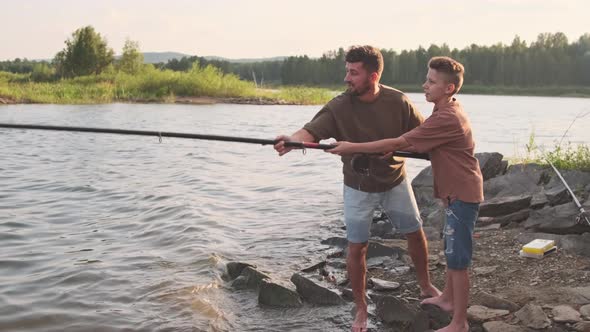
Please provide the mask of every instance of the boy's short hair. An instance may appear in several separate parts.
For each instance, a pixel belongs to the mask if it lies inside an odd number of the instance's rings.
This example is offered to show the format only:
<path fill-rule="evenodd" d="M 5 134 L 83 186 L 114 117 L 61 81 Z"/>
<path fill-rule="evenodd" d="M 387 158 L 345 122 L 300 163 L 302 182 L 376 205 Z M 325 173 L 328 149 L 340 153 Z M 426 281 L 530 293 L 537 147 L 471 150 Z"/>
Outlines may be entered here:
<path fill-rule="evenodd" d="M 464 78 L 464 72 L 465 70 L 463 65 L 457 61 L 449 57 L 440 56 L 442 57 L 435 57 L 431 58 L 428 64 L 428 67 L 437 71 L 445 74 L 448 78 L 448 82 L 455 85 L 455 89 L 452 94 L 458 93 L 463 84 Z"/>
<path fill-rule="evenodd" d="M 345 61 L 351 63 L 358 62 L 362 62 L 365 69 L 370 73 L 376 72 L 380 77 L 384 69 L 383 61 L 383 57 L 379 49 L 375 47 L 367 45 L 363 46 L 351 46 L 348 50 L 345 56 Z"/>

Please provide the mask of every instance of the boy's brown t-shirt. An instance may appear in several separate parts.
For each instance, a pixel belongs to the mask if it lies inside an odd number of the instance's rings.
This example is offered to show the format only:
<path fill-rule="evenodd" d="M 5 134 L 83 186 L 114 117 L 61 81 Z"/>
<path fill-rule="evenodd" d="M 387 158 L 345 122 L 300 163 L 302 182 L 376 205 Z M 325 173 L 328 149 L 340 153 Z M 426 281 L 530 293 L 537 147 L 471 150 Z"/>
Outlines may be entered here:
<path fill-rule="evenodd" d="M 478 161 L 473 154 L 475 146 L 470 123 L 460 104 L 454 98 L 448 103 L 435 107 L 431 116 L 420 126 L 403 135 L 407 142 L 412 145 L 417 152 L 429 152 L 432 166 L 434 186 L 434 197 L 442 199 L 445 203 L 458 199 L 465 202 L 476 203 L 483 201 L 483 180 Z"/>
<path fill-rule="evenodd" d="M 316 140 L 333 138 L 339 141 L 362 142 L 368 142 L 388 138 L 395 138 L 423 123 L 423 117 L 407 97 L 401 91 L 380 84 L 380 92 L 376 100 L 370 103 L 366 103 L 359 100 L 354 96 L 344 93 L 334 98 L 319 111 L 309 123 L 305 124 L 303 128 L 312 134 Z M 403 181 L 405 174 L 404 162 L 398 159 L 392 163 L 379 159 L 377 155 L 369 159 L 369 176 L 360 175 L 353 171 L 351 164 L 352 156 L 342 156 L 344 180 L 344 184 L 355 189 L 367 192 L 386 192 Z"/>

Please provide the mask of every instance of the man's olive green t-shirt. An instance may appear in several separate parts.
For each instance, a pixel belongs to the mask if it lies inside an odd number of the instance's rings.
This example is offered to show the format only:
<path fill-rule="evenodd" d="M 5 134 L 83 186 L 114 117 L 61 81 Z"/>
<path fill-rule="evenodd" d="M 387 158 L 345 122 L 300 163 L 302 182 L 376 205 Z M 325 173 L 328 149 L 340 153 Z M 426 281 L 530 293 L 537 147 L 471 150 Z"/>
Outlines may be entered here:
<path fill-rule="evenodd" d="M 418 126 L 425 120 L 408 98 L 401 91 L 380 84 L 380 93 L 373 102 L 368 103 L 360 101 L 357 97 L 347 93 L 339 95 L 326 104 L 303 128 L 312 134 L 316 140 L 333 138 L 338 141 L 361 142 L 368 142 L 388 138 L 396 138 Z M 377 156 L 370 157 L 369 166 L 369 176 L 354 173 L 351 163 L 352 156 L 348 155 L 341 158 L 343 163 L 344 184 L 355 189 L 367 192 L 382 192 L 387 191 L 402 182 L 406 175 L 403 159 L 397 158 L 390 162 L 382 160 Z"/>

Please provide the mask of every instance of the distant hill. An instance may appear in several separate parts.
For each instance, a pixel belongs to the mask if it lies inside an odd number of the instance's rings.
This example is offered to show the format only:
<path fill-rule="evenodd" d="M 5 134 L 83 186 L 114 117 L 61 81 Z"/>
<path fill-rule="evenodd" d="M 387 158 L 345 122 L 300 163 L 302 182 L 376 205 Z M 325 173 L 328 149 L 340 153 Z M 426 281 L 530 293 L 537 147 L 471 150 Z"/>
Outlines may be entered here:
<path fill-rule="evenodd" d="M 144 52 L 144 63 L 165 63 L 172 59 L 180 59 L 183 57 L 189 57 L 193 55 L 184 54 L 177 52 Z M 285 59 L 285 56 L 281 56 L 265 58 L 248 58 L 232 59 L 216 56 L 204 56 L 205 59 L 210 60 L 216 60 L 233 62 L 238 63 L 246 63 L 268 61 L 281 61 Z M 119 56 L 115 57 L 118 58 Z"/>
<path fill-rule="evenodd" d="M 183 57 L 189 57 L 193 55 L 176 52 L 144 52 L 144 63 L 165 63 L 173 59 L 177 59 L 179 60 Z M 269 61 L 281 61 L 287 58 L 286 56 L 282 56 L 263 58 L 248 58 L 232 59 L 216 56 L 203 56 L 208 60 L 214 60 L 227 61 L 237 63 L 247 63 Z M 44 61 L 51 62 L 53 59 L 39 59 L 31 61 Z M 119 59 L 121 56 L 116 54 L 115 59 Z"/>
<path fill-rule="evenodd" d="M 145 52 L 143 53 L 144 57 L 144 63 L 165 63 L 173 59 L 180 59 L 183 57 L 190 57 L 191 55 L 175 52 Z"/>

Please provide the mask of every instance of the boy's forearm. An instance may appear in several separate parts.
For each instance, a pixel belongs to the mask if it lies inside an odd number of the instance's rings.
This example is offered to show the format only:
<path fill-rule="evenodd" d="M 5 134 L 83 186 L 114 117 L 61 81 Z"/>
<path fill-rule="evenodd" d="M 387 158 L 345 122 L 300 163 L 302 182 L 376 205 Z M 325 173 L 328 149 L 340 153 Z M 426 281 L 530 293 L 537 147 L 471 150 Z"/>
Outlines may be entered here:
<path fill-rule="evenodd" d="M 383 153 L 401 150 L 405 147 L 409 146 L 404 138 L 398 137 L 399 138 L 382 139 L 382 140 L 364 143 L 358 143 L 359 152 L 366 153 Z"/>

